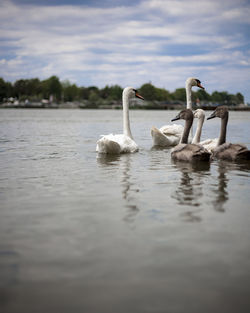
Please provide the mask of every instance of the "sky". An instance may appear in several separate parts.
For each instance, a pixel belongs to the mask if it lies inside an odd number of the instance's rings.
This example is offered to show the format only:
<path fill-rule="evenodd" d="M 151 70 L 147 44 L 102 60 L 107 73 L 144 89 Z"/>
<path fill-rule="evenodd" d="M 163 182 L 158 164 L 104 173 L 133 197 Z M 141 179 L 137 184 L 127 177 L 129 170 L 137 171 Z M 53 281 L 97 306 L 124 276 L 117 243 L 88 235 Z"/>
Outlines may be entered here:
<path fill-rule="evenodd" d="M 172 91 L 185 86 L 185 79 L 191 76 L 199 78 L 209 94 L 215 91 L 226 91 L 233 94 L 240 92 L 244 95 L 245 101 L 250 103 L 250 0 L 244 0 L 140 0 L 85 0 L 0 0 L 0 76 L 6 81 L 14 82 L 22 78 L 35 78 L 46 79 L 55 74 L 62 81 L 67 80 L 80 86 L 95 86 L 102 88 L 107 85 L 131 86 L 138 88 L 145 83 L 151 82 L 154 86 Z"/>

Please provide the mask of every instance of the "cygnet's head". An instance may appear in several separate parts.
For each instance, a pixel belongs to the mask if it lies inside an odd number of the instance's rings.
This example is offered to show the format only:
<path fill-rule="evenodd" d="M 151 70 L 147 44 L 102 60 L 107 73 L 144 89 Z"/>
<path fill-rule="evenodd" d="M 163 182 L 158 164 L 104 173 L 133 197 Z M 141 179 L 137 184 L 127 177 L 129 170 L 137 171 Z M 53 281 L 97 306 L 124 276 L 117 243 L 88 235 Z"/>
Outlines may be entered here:
<path fill-rule="evenodd" d="M 228 116 L 228 108 L 225 106 L 218 106 L 215 110 L 207 119 L 208 120 L 213 118 L 218 117 L 222 119 Z"/>
<path fill-rule="evenodd" d="M 128 87 L 124 88 L 123 92 L 123 96 L 126 96 L 130 98 L 135 97 L 139 98 L 143 100 L 145 99 L 138 93 L 138 92 L 135 88 L 131 87 Z"/>
<path fill-rule="evenodd" d="M 201 88 L 201 89 L 205 89 L 202 85 L 200 80 L 196 78 L 190 77 L 186 80 L 186 86 L 191 86 L 191 87 L 195 86 Z"/>
<path fill-rule="evenodd" d="M 203 119 L 204 119 L 205 115 L 205 114 L 204 110 L 200 109 L 197 109 L 193 112 L 194 118 Z"/>
<path fill-rule="evenodd" d="M 192 110 L 188 109 L 183 109 L 185 110 L 180 111 L 178 115 L 170 121 L 175 121 L 180 119 L 187 120 L 193 120 L 193 114 Z"/>

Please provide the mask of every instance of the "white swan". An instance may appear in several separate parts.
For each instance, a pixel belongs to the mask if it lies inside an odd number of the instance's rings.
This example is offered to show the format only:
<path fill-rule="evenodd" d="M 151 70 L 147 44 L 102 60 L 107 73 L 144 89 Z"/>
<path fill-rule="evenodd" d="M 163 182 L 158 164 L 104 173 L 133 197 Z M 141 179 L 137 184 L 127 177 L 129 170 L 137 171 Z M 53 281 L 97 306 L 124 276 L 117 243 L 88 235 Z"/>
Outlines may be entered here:
<path fill-rule="evenodd" d="M 104 135 L 97 141 L 96 151 L 99 153 L 112 154 L 128 153 L 132 153 L 138 151 L 138 147 L 133 139 L 132 134 L 130 129 L 129 114 L 129 99 L 133 97 L 137 97 L 143 100 L 145 99 L 140 95 L 138 93 L 133 87 L 126 87 L 123 91 L 122 97 L 123 107 L 123 134 L 119 134 L 115 135 L 114 134 Z"/>
<path fill-rule="evenodd" d="M 156 146 L 160 146 L 164 147 L 173 146 L 179 144 L 183 131 L 183 126 L 175 124 L 171 125 L 166 125 L 162 127 L 159 129 L 153 126 L 151 129 L 151 134 L 153 141 L 153 145 Z M 186 93 L 187 109 L 191 109 L 192 111 L 192 101 L 191 99 L 192 89 L 193 85 L 203 89 L 205 88 L 201 85 L 201 81 L 195 78 L 191 77 L 186 80 Z M 191 130 L 191 136 L 192 134 L 192 128 Z"/>
<path fill-rule="evenodd" d="M 204 110 L 200 109 L 198 109 L 194 111 L 194 118 L 196 118 L 198 119 L 196 131 L 192 141 L 193 144 L 199 144 L 201 145 L 210 152 L 216 147 L 218 142 L 218 138 L 211 139 L 207 139 L 203 141 L 200 142 L 200 139 L 203 125 L 205 117 L 205 113 Z"/>

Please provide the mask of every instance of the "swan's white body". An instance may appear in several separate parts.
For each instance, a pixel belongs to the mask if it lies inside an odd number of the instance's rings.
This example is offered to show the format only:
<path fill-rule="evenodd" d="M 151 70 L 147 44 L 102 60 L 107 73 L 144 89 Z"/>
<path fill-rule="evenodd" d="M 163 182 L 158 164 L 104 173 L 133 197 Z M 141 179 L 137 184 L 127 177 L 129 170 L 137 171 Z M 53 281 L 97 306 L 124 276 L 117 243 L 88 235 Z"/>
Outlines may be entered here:
<path fill-rule="evenodd" d="M 174 124 L 172 125 L 166 125 L 158 129 L 156 127 L 152 127 L 151 130 L 151 134 L 153 141 L 153 145 L 156 146 L 163 146 L 161 147 L 173 146 L 177 145 L 180 141 L 181 135 L 183 131 L 183 125 Z"/>
<path fill-rule="evenodd" d="M 162 127 L 159 129 L 153 126 L 151 129 L 151 134 L 153 141 L 153 145 L 156 146 L 168 147 L 169 146 L 174 146 L 180 143 L 181 137 L 184 129 L 182 125 L 172 124 L 174 125 L 166 125 Z M 192 87 L 195 86 L 202 88 L 200 81 L 196 79 L 191 77 L 186 80 L 186 98 L 187 104 L 186 108 L 192 110 L 192 101 L 191 99 Z M 191 139 L 192 137 L 192 127 L 191 129 Z"/>
<path fill-rule="evenodd" d="M 130 138 L 130 137 L 123 134 L 118 134 L 116 135 L 112 134 L 108 134 L 110 135 L 106 135 L 102 136 L 102 138 L 98 140 L 96 150 L 98 153 L 113 154 L 128 153 L 132 153 L 138 151 L 138 146 L 133 139 Z"/>
<path fill-rule="evenodd" d="M 203 141 L 200 141 L 201 134 L 204 121 L 205 117 L 205 113 L 204 110 L 200 109 L 198 109 L 194 111 L 194 118 L 197 118 L 198 120 L 196 131 L 192 141 L 193 144 L 198 144 L 202 146 L 211 153 L 213 149 L 215 149 L 218 143 L 218 138 L 211 139 L 207 139 Z"/>
<path fill-rule="evenodd" d="M 130 129 L 129 114 L 129 99 L 135 96 L 139 98 L 143 99 L 137 92 L 134 88 L 130 87 L 126 87 L 123 91 L 122 99 L 123 103 L 123 134 L 119 134 L 115 135 L 114 134 L 104 135 L 97 141 L 96 151 L 99 153 L 112 154 L 129 153 L 133 153 L 139 150 L 137 145 L 133 139 L 132 134 Z"/>
<path fill-rule="evenodd" d="M 211 152 L 217 147 L 218 143 L 218 138 L 213 138 L 215 139 L 207 139 L 203 141 L 200 142 L 200 146 L 201 145 L 210 152 Z"/>

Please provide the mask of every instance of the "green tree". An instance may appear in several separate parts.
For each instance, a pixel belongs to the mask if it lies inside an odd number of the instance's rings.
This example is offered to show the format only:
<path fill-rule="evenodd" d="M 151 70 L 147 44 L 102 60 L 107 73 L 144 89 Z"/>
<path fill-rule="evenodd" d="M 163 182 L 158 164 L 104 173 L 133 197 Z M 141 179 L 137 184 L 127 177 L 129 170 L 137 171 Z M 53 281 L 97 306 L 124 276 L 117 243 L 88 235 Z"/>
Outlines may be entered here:
<path fill-rule="evenodd" d="M 194 93 L 194 98 L 197 98 L 202 101 L 209 101 L 211 100 L 211 96 L 204 90 L 202 89 L 200 89 Z"/>
<path fill-rule="evenodd" d="M 215 103 L 223 104 L 228 105 L 230 105 L 232 98 L 226 91 L 218 92 L 219 91 L 214 91 L 211 96 L 211 100 Z"/>
<path fill-rule="evenodd" d="M 240 93 L 238 92 L 236 95 L 237 100 L 237 104 L 245 103 L 244 102 L 244 96 Z"/>
<path fill-rule="evenodd" d="M 151 83 L 147 83 L 143 85 L 142 85 L 139 90 L 141 95 L 147 100 L 155 100 L 156 98 L 156 89 Z"/>
<path fill-rule="evenodd" d="M 14 96 L 19 98 L 23 95 L 26 95 L 27 93 L 27 80 L 21 79 L 19 80 L 17 80 L 14 84 Z"/>
<path fill-rule="evenodd" d="M 96 91 L 92 90 L 91 89 L 89 97 L 89 101 L 93 104 L 96 104 L 99 100 L 100 99 L 98 93 L 97 95 Z"/>
<path fill-rule="evenodd" d="M 37 96 L 38 95 L 42 92 L 42 86 L 40 80 L 37 78 L 32 78 L 34 79 L 30 79 L 26 81 L 26 94 L 29 95 Z"/>
<path fill-rule="evenodd" d="M 156 88 L 155 93 L 156 98 L 155 100 L 161 101 L 165 101 L 170 100 L 171 97 L 169 91 L 166 90 L 162 88 Z"/>
<path fill-rule="evenodd" d="M 225 91 L 224 91 L 220 93 L 221 95 L 222 103 L 226 105 L 230 103 L 230 99 L 229 94 Z"/>
<path fill-rule="evenodd" d="M 219 91 L 214 91 L 211 96 L 211 98 L 212 102 L 217 103 L 221 103 L 222 101 L 221 93 L 217 92 Z"/>
<path fill-rule="evenodd" d="M 83 99 L 87 100 L 89 97 L 90 92 L 88 88 L 84 87 L 80 87 L 79 92 L 79 96 L 82 100 Z"/>
<path fill-rule="evenodd" d="M 177 88 L 173 94 L 172 94 L 174 99 L 177 100 L 185 102 L 186 100 L 186 92 L 185 88 Z"/>
<path fill-rule="evenodd" d="M 52 76 L 46 80 L 42 81 L 42 92 L 44 97 L 48 99 L 52 95 L 56 101 L 61 99 L 62 90 L 62 86 L 57 76 Z"/>
<path fill-rule="evenodd" d="M 67 80 L 62 83 L 62 88 L 63 100 L 66 101 L 72 101 L 79 100 L 80 96 L 80 88 L 77 87 L 76 84 L 72 84 Z"/>
<path fill-rule="evenodd" d="M 99 91 L 98 87 L 94 86 L 91 86 L 87 88 L 89 93 L 89 97 L 92 92 L 93 92 L 97 95 L 98 95 L 99 98 Z"/>
<path fill-rule="evenodd" d="M 122 97 L 122 88 L 118 85 L 111 86 L 109 87 L 108 85 L 104 87 L 104 88 L 100 90 L 100 97 L 104 98 L 102 99 L 116 100 L 120 100 Z"/>
<path fill-rule="evenodd" d="M 34 78 L 32 79 L 22 79 L 18 80 L 14 83 L 13 90 L 14 96 L 20 98 L 34 96 L 36 96 L 42 92 L 42 88 L 40 80 L 38 78 Z"/>
<path fill-rule="evenodd" d="M 101 99 L 114 100 L 121 100 L 122 96 L 122 89 L 119 85 L 107 86 L 99 90 L 96 86 L 84 87 L 79 87 L 75 84 L 71 84 L 68 80 L 60 83 L 58 76 L 52 76 L 49 78 L 41 81 L 37 78 L 27 79 L 19 79 L 13 84 L 5 82 L 3 78 L 0 78 L 0 101 L 11 96 L 24 100 L 27 98 L 32 99 L 40 99 L 43 97 L 49 99 L 52 94 L 55 100 L 60 100 L 63 94 L 64 101 L 72 101 L 82 99 L 89 100 L 94 106 L 105 103 Z M 171 93 L 163 88 L 157 88 L 150 83 L 146 83 L 140 87 L 139 91 L 146 100 L 153 101 L 155 100 L 160 101 L 165 101 L 170 99 L 179 100 L 185 102 L 186 100 L 186 93 L 185 88 L 178 88 L 172 93 Z M 229 94 L 225 91 L 220 92 L 215 91 L 210 95 L 204 90 L 199 90 L 193 93 L 193 99 L 197 98 L 202 101 L 211 101 L 215 103 L 230 105 L 237 105 L 244 102 L 244 97 L 241 93 Z"/>
<path fill-rule="evenodd" d="M 3 81 L 5 80 L 1 78 L 0 79 L 0 102 L 2 102 L 4 98 L 8 98 L 12 96 L 13 87 L 12 87 L 11 83 Z"/>
<path fill-rule="evenodd" d="M 222 104 L 231 105 L 236 105 L 237 101 L 237 100 L 236 96 L 232 94 L 228 94 L 227 100 Z"/>

